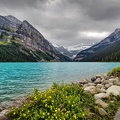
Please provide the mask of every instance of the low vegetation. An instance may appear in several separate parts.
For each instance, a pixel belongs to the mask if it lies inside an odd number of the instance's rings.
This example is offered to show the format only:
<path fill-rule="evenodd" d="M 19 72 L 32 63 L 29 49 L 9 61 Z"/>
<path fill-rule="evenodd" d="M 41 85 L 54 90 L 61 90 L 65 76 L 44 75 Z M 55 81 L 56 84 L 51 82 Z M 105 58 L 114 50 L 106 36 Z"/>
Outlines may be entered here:
<path fill-rule="evenodd" d="M 0 61 L 3 62 L 35 62 L 43 60 L 45 61 L 49 61 L 53 60 L 53 58 L 42 51 L 38 50 L 40 51 L 37 51 L 31 50 L 26 47 L 25 47 L 22 45 L 20 40 L 19 39 L 15 39 L 13 42 L 12 40 L 10 41 L 5 40 L 7 41 L 2 40 L 4 41 L 1 40 L 0 43 Z"/>
<path fill-rule="evenodd" d="M 115 68 L 107 74 L 110 76 L 113 76 L 120 77 L 120 66 L 116 68 Z"/>
<path fill-rule="evenodd" d="M 68 84 L 64 84 L 62 83 L 61 85 L 54 83 L 51 88 L 43 92 L 41 92 L 36 89 L 35 90 L 33 94 L 29 97 L 27 98 L 25 103 L 22 107 L 18 108 L 12 108 L 8 115 L 9 120 L 112 120 L 118 107 L 120 106 L 120 101 L 119 103 L 120 96 L 115 97 L 111 96 L 107 99 L 106 100 L 107 102 L 114 99 L 114 102 L 108 104 L 110 105 L 104 110 L 106 110 L 108 114 L 104 116 L 102 116 L 99 114 L 98 107 L 100 106 L 96 106 L 94 97 L 89 93 L 87 92 L 81 87 L 76 83 Z"/>

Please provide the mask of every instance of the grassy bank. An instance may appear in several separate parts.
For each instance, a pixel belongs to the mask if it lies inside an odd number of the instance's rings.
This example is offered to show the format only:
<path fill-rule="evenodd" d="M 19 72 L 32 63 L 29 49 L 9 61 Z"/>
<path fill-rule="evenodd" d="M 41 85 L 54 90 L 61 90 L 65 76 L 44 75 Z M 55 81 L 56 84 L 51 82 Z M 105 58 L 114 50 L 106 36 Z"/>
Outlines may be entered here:
<path fill-rule="evenodd" d="M 62 84 L 63 85 L 53 84 L 53 86 L 48 90 L 44 92 L 40 92 L 36 90 L 35 90 L 33 95 L 26 99 L 26 103 L 20 108 L 14 108 L 9 112 L 8 117 L 9 115 L 9 120 L 52 120 L 95 120 L 106 120 L 110 119 L 112 120 L 114 115 L 115 114 L 117 109 L 120 105 L 119 99 L 120 101 L 120 96 L 117 96 L 116 98 L 112 96 L 107 99 L 106 100 L 106 101 L 110 101 L 114 99 L 114 102 L 109 104 L 109 106 L 106 110 L 108 114 L 104 116 L 101 116 L 98 111 L 98 106 L 95 105 L 95 101 L 93 96 L 89 93 L 85 91 L 77 84 L 72 84 L 68 85 Z"/>
<path fill-rule="evenodd" d="M 104 115 L 102 115 L 100 114 L 99 109 L 100 106 L 95 104 L 95 99 L 93 95 L 85 91 L 83 87 L 79 86 L 77 83 L 65 84 L 63 83 L 59 85 L 59 84 L 54 83 L 51 88 L 43 92 L 37 91 L 39 90 L 34 90 L 34 93 L 30 96 L 26 98 L 25 103 L 22 107 L 16 108 L 12 108 L 10 112 L 8 114 L 8 120 L 113 120 L 113 118 L 117 110 L 120 106 L 120 96 L 113 96 L 112 93 L 109 97 L 102 99 L 102 100 L 109 104 L 109 106 L 103 109 L 108 113 Z M 108 75 L 112 75 L 113 72 L 111 72 L 111 74 Z M 117 74 L 118 76 L 118 71 Z"/>

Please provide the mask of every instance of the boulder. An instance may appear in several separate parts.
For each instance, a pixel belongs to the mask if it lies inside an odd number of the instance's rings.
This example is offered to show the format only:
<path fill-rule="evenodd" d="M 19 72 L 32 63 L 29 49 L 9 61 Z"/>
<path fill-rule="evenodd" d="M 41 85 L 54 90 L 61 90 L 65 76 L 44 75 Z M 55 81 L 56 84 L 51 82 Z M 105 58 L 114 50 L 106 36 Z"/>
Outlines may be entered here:
<path fill-rule="evenodd" d="M 99 88 L 103 88 L 105 86 L 101 84 L 97 84 L 97 86 L 95 87 Z"/>
<path fill-rule="evenodd" d="M 106 93 L 106 90 L 103 88 L 101 88 L 100 91 L 100 93 Z"/>
<path fill-rule="evenodd" d="M 4 108 L 0 106 L 0 113 Z"/>
<path fill-rule="evenodd" d="M 84 88 L 89 86 L 87 85 L 89 84 L 84 84 L 83 86 Z"/>
<path fill-rule="evenodd" d="M 101 83 L 101 79 L 99 78 L 98 77 L 94 83 L 96 84 L 100 84 Z"/>
<path fill-rule="evenodd" d="M 109 80 L 106 80 L 104 81 L 101 82 L 102 85 L 109 84 Z"/>
<path fill-rule="evenodd" d="M 94 94 L 96 89 L 95 86 L 87 86 L 89 87 L 85 87 L 84 90 L 92 94 Z"/>
<path fill-rule="evenodd" d="M 93 77 L 91 79 L 92 82 L 96 81 L 96 79 L 97 78 Z"/>
<path fill-rule="evenodd" d="M 0 112 L 0 120 L 7 120 L 7 115 L 9 111 L 9 109 L 6 109 Z"/>
<path fill-rule="evenodd" d="M 120 86 L 119 86 L 114 85 L 110 87 L 106 90 L 107 94 L 109 94 L 110 96 L 111 93 L 116 96 L 119 95 L 120 95 Z"/>
<path fill-rule="evenodd" d="M 103 116 L 107 115 L 107 112 L 102 108 L 98 108 L 99 114 Z"/>
<path fill-rule="evenodd" d="M 86 80 L 82 80 L 81 82 L 78 83 L 81 84 L 88 84 L 88 80 L 84 79 Z"/>
<path fill-rule="evenodd" d="M 118 80 L 117 76 L 116 78 L 110 78 L 109 81 L 110 82 L 112 83 L 118 81 Z"/>
<path fill-rule="evenodd" d="M 97 99 L 95 102 L 95 103 L 103 108 L 109 107 L 108 106 L 108 104 L 101 100 L 102 99 Z"/>
<path fill-rule="evenodd" d="M 100 75 L 96 75 L 96 78 L 101 78 L 103 76 Z"/>
<path fill-rule="evenodd" d="M 95 86 L 95 84 L 93 83 L 88 83 L 88 86 Z"/>
<path fill-rule="evenodd" d="M 98 93 L 100 94 L 96 94 L 95 93 L 94 98 L 97 99 L 107 98 L 109 95 L 105 93 Z"/>
<path fill-rule="evenodd" d="M 109 83 L 110 87 L 113 86 L 113 83 Z"/>
<path fill-rule="evenodd" d="M 112 86 L 109 84 L 105 84 L 105 88 L 107 89 Z"/>
<path fill-rule="evenodd" d="M 120 108 L 119 108 L 115 116 L 114 120 L 120 120 Z"/>
<path fill-rule="evenodd" d="M 119 86 L 120 86 L 120 82 L 118 81 L 116 81 L 112 84 Z"/>

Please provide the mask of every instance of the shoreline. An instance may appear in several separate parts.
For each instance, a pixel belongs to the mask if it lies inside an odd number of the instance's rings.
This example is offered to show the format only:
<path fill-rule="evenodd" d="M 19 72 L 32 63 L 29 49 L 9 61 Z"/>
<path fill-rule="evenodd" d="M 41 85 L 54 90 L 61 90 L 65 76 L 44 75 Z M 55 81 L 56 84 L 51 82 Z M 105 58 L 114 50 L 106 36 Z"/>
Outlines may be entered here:
<path fill-rule="evenodd" d="M 96 76 L 91 78 L 91 80 L 89 80 L 85 79 L 79 82 L 76 83 L 80 85 L 79 86 L 83 87 L 85 91 L 86 91 L 93 95 L 94 96 L 96 105 L 99 106 L 98 110 L 101 115 L 103 116 L 107 115 L 107 112 L 105 110 L 109 105 L 109 104 L 105 102 L 107 101 L 102 100 L 108 98 L 111 94 L 111 92 L 113 96 L 115 96 L 120 95 L 120 81 L 118 77 L 111 76 L 107 76 L 106 74 L 102 75 L 96 75 Z M 15 108 L 17 107 L 18 108 L 22 107 L 25 103 L 28 96 L 29 95 L 25 96 L 21 99 L 17 99 L 14 101 L 13 102 L 11 106 L 5 106 L 7 107 L 1 106 L 0 107 L 0 120 L 8 120 L 6 116 L 8 112 L 9 112 L 11 108 L 15 107 Z M 118 91 L 114 90 L 117 89 Z M 31 92 L 30 96 L 32 94 Z M 109 101 L 112 102 L 114 101 Z"/>

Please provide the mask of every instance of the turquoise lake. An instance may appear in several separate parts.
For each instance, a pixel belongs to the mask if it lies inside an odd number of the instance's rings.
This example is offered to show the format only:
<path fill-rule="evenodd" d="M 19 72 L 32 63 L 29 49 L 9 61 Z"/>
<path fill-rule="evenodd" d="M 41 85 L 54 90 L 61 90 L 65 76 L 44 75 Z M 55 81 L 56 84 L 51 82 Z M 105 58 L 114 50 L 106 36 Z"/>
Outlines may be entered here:
<path fill-rule="evenodd" d="M 108 62 L 110 63 L 94 62 L 52 62 L 48 62 L 42 63 L 44 62 L 39 62 L 37 63 L 0 63 L 0 104 L 2 104 L 8 102 L 13 101 L 18 98 L 22 96 L 24 96 L 30 93 L 35 89 L 33 88 L 39 88 L 37 89 L 43 90 L 47 89 L 51 86 L 53 82 L 58 82 L 58 83 L 63 81 L 66 83 L 74 82 L 78 82 L 83 79 L 86 79 L 91 80 L 89 79 L 97 74 L 102 74 L 106 73 L 112 69 L 118 66 L 120 66 L 120 62 L 116 63 Z"/>

